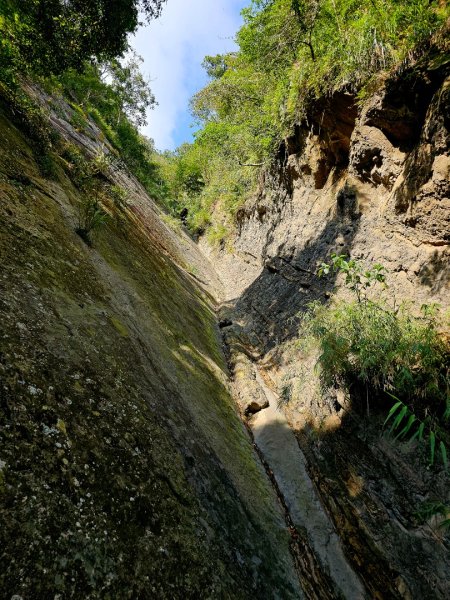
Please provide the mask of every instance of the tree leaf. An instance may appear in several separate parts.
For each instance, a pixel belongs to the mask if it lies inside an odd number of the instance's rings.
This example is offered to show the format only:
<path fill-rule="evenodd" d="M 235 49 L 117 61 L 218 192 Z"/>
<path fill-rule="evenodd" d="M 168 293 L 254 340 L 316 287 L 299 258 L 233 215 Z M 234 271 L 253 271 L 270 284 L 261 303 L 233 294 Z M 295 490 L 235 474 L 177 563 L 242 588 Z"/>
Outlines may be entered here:
<path fill-rule="evenodd" d="M 411 436 L 410 441 L 413 441 L 417 436 L 419 439 L 419 441 L 422 441 L 423 437 L 423 433 L 425 425 L 424 421 L 423 423 L 422 421 L 419 427 L 412 437 Z"/>
<path fill-rule="evenodd" d="M 383 427 L 394 414 L 397 410 L 403 403 L 400 401 L 398 401 L 398 402 L 394 404 L 390 410 L 386 419 L 383 425 Z"/>
<path fill-rule="evenodd" d="M 445 445 L 441 440 L 439 445 L 442 458 L 445 468 L 446 469 L 448 469 L 448 462 L 447 453 Z"/>
<path fill-rule="evenodd" d="M 399 427 L 399 426 L 407 412 L 408 409 L 406 405 L 403 405 L 403 407 L 397 416 L 390 430 L 390 432 L 392 432 Z"/>
<path fill-rule="evenodd" d="M 416 416 L 413 414 L 411 414 L 406 425 L 402 430 L 396 437 L 395 439 L 397 439 L 406 435 L 415 421 L 416 421 Z"/>
<path fill-rule="evenodd" d="M 432 430 L 430 433 L 430 465 L 434 465 L 435 449 L 435 445 L 436 441 L 435 434 Z"/>

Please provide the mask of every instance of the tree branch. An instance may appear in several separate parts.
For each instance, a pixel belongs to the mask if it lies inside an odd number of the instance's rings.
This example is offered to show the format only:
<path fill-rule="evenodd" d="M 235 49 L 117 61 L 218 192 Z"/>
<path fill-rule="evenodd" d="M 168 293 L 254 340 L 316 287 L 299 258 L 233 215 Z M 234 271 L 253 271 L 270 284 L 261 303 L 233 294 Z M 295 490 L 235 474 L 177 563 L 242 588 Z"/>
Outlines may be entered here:
<path fill-rule="evenodd" d="M 239 166 L 246 167 L 260 167 L 264 166 L 264 162 L 258 163 L 242 163 L 238 158 L 238 162 Z"/>

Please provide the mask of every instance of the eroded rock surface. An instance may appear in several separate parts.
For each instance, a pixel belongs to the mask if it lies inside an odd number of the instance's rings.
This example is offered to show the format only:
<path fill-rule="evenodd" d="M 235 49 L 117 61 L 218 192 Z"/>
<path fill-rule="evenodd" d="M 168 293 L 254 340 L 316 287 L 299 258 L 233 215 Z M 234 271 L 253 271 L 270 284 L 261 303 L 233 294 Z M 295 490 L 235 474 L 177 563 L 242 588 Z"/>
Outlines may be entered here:
<path fill-rule="evenodd" d="M 341 542 L 347 562 L 363 583 L 364 592 L 373 598 L 447 598 L 450 594 L 450 539 L 433 521 L 425 522 L 418 517 L 418 507 L 437 498 L 449 505 L 449 477 L 443 468 L 426 469 L 427 461 L 416 449 L 399 445 L 380 436 L 388 405 L 379 406 L 369 398 L 370 419 L 365 406 L 354 405 L 338 390 L 325 397 L 318 388 L 313 359 L 304 357 L 296 344 L 300 316 L 311 300 L 326 302 L 342 280 L 315 276 L 321 261 L 329 261 L 330 253 L 346 254 L 368 263 L 379 262 L 389 270 L 390 294 L 416 304 L 437 302 L 447 307 L 450 278 L 449 246 L 450 212 L 449 58 L 431 49 L 425 57 L 387 78 L 358 110 L 353 96 L 341 92 L 313 106 L 308 117 L 281 146 L 277 164 L 267 174 L 258 194 L 238 212 L 238 234 L 232 243 L 233 253 L 214 252 L 214 262 L 224 283 L 226 300 L 221 313 L 234 324 L 223 331 L 241 395 L 260 398 L 268 384 L 281 405 L 287 396 L 283 414 L 294 431 L 305 458 L 306 470 Z M 282 487 L 287 470 L 282 458 L 268 446 L 269 430 L 260 430 L 258 440 L 266 449 L 268 466 Z M 304 534 L 316 548 L 316 558 L 330 574 L 325 555 L 320 554 L 321 536 L 306 526 Z M 256 436 L 259 424 L 271 417 L 265 408 L 248 421 Z M 265 384 L 257 386 L 257 373 L 263 373 Z M 343 596 L 354 597 L 346 590 Z"/>

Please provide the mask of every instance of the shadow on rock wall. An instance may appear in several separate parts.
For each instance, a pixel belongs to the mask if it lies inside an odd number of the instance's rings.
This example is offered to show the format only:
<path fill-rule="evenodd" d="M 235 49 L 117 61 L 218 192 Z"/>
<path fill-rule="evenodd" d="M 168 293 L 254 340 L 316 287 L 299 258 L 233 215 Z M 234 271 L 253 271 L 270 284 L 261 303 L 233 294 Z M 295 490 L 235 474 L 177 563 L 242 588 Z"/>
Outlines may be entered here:
<path fill-rule="evenodd" d="M 310 302 L 317 300 L 327 301 L 335 285 L 335 278 L 330 276 L 321 280 L 317 275 L 317 270 L 320 263 L 329 261 L 331 253 L 350 254 L 354 238 L 359 228 L 360 216 L 356 192 L 346 184 L 337 195 L 334 214 L 313 242 L 308 242 L 293 255 L 279 255 L 266 260 L 265 267 L 259 276 L 234 303 L 235 312 L 247 333 L 251 332 L 253 343 L 260 352 L 268 350 L 276 345 L 297 335 L 300 315 Z"/>
<path fill-rule="evenodd" d="M 450 283 L 450 262 L 448 254 L 442 253 L 435 251 L 428 262 L 423 265 L 419 273 L 419 279 L 422 285 L 429 287 L 432 293 L 436 293 L 442 291 L 448 287 Z"/>
<path fill-rule="evenodd" d="M 413 446 L 405 446 L 392 439 L 381 435 L 384 414 L 373 414 L 369 420 L 355 407 L 346 413 L 339 428 L 319 432 L 306 425 L 295 431 L 300 447 L 306 458 L 309 472 L 319 493 L 322 502 L 333 522 L 348 560 L 362 580 L 373 598 L 447 598 L 450 588 L 448 577 L 449 561 L 449 535 L 420 517 L 420 508 L 440 495 L 445 497 L 448 486 L 448 476 L 443 469 L 429 470 L 425 457 Z"/>

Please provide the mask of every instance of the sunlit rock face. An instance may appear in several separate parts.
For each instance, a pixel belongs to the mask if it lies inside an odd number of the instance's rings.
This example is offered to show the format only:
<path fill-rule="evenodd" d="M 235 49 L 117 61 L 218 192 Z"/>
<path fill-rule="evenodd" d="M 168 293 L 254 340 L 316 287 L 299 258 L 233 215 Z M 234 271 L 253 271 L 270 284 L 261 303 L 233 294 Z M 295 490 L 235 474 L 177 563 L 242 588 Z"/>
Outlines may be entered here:
<path fill-rule="evenodd" d="M 448 254 L 450 223 L 450 166 L 448 120 L 449 106 L 448 64 L 444 62 L 435 69 L 432 62 L 420 64 L 384 83 L 362 108 L 356 109 L 356 99 L 349 94 L 338 94 L 313 107 L 307 123 L 301 123 L 281 146 L 277 165 L 268 173 L 257 197 L 249 201 L 238 213 L 238 236 L 234 241 L 235 257 L 232 263 L 224 256 L 225 276 L 234 268 L 236 276 L 227 279 L 240 283 L 235 293 L 229 292 L 230 297 L 239 297 L 239 305 L 248 317 L 253 314 L 252 328 L 260 334 L 263 349 L 286 337 L 289 323 L 296 329 L 295 316 L 305 303 L 322 296 L 335 282 L 324 284 L 315 277 L 317 266 L 334 252 L 384 264 L 390 272 L 389 282 L 400 298 L 413 298 L 416 302 L 435 301 L 446 304 L 446 289 L 450 281 Z M 414 93 L 407 93 L 410 85 Z"/>
<path fill-rule="evenodd" d="M 217 278 L 188 235 L 173 232 L 161 218 L 161 213 L 137 182 L 123 169 L 107 170 L 101 176 L 127 191 L 127 202 L 119 206 L 106 200 L 109 220 L 93 237 L 90 247 L 76 233 L 82 194 L 72 180 L 70 166 L 59 151 L 60 144 L 75 144 L 88 159 L 109 149 L 92 122 L 88 137 L 75 131 L 70 124 L 70 107 L 62 104 L 50 119 L 61 137 L 54 150 L 54 177 L 44 177 L 28 140 L 11 123 L 6 105 L 0 111 L 0 400 L 0 597 L 29 599 L 246 598 L 297 598 L 302 596 L 289 547 L 289 535 L 275 494 L 260 464 L 230 396 L 227 373 L 214 312 Z"/>

